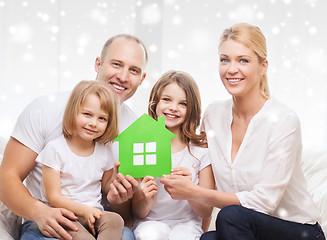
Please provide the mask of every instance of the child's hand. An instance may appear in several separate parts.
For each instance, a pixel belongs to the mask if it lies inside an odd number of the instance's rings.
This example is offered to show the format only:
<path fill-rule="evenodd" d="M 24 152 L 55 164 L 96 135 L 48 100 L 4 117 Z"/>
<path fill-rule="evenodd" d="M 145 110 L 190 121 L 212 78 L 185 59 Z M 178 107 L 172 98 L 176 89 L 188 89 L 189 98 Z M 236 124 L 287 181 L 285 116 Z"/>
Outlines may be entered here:
<path fill-rule="evenodd" d="M 92 232 L 93 235 L 95 235 L 95 231 L 94 226 L 95 220 L 100 218 L 103 214 L 103 212 L 102 211 L 98 209 L 93 207 L 85 206 L 83 210 L 83 216 L 87 223 L 89 227 Z"/>
<path fill-rule="evenodd" d="M 188 179 L 192 181 L 192 175 L 188 168 L 184 167 L 178 167 L 171 170 L 171 175 L 178 175 L 187 177 Z"/>
<path fill-rule="evenodd" d="M 157 185 L 155 180 L 154 177 L 150 176 L 145 176 L 142 181 L 140 185 L 141 190 L 143 193 L 146 199 L 152 203 L 154 203 L 156 199 L 157 191 Z"/>

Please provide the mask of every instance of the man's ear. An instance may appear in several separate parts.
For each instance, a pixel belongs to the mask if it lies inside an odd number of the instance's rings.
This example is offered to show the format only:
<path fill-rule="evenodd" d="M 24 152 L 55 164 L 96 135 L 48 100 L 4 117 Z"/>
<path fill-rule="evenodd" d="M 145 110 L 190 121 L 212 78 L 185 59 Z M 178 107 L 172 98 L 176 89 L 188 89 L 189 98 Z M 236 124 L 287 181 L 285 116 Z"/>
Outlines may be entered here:
<path fill-rule="evenodd" d="M 144 80 L 146 76 L 146 73 L 143 73 L 141 80 L 139 84 L 139 87 L 141 85 Z"/>
<path fill-rule="evenodd" d="M 98 74 L 101 64 L 101 58 L 98 56 L 95 61 L 95 70 Z"/>

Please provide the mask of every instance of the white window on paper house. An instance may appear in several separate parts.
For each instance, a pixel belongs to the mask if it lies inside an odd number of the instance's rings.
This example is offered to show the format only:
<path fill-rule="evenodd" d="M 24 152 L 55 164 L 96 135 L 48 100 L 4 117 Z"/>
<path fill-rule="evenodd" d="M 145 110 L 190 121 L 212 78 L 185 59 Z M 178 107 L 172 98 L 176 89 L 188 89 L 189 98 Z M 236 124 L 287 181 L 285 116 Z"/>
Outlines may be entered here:
<path fill-rule="evenodd" d="M 145 143 L 134 143 L 133 146 L 133 165 L 155 165 L 157 164 L 156 151 L 156 142 L 149 142 Z"/>

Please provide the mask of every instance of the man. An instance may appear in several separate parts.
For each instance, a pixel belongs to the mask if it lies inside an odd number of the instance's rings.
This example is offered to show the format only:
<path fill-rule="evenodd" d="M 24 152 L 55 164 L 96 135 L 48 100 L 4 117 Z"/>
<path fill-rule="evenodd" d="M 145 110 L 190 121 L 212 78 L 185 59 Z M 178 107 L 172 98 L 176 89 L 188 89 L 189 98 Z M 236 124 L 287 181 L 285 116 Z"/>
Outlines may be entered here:
<path fill-rule="evenodd" d="M 35 162 L 35 158 L 48 142 L 61 134 L 63 113 L 70 93 L 60 93 L 50 97 L 42 97 L 32 102 L 22 113 L 19 117 L 5 151 L 0 171 L 0 198 L 13 212 L 29 221 L 24 222 L 21 228 L 21 239 L 47 239 L 46 237 L 62 239 L 72 239 L 65 229 L 77 230 L 71 220 L 76 220 L 76 216 L 66 209 L 52 208 L 44 204 L 38 200 L 40 195 L 41 166 Z M 121 101 L 121 108 L 119 122 L 120 132 L 129 126 L 136 118 L 128 106 L 123 102 L 131 97 L 143 81 L 146 75 L 144 69 L 147 62 L 147 52 L 144 44 L 134 37 L 129 35 L 117 35 L 106 42 L 101 53 L 101 57 L 97 57 L 95 62 L 96 80 L 107 82 L 116 93 Z M 125 202 L 132 197 L 134 190 L 137 186 L 136 180 L 129 176 L 125 177 L 121 174 L 117 174 L 117 166 L 113 175 L 116 179 L 107 197 L 111 205 L 121 209 L 120 204 Z M 26 188 L 23 182 L 26 177 Z"/>

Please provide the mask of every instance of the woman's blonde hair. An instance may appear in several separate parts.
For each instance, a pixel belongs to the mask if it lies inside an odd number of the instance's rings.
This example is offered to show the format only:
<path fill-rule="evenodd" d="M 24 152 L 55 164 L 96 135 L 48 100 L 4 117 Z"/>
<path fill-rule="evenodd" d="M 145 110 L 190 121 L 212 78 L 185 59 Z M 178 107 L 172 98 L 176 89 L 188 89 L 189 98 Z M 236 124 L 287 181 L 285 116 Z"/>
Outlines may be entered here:
<path fill-rule="evenodd" d="M 106 129 L 102 136 L 99 137 L 93 140 L 102 143 L 106 143 L 113 140 L 118 134 L 118 110 L 119 102 L 118 98 L 112 89 L 108 85 L 107 83 L 99 81 L 81 81 L 76 85 L 71 94 L 69 99 L 64 113 L 63 122 L 63 134 L 66 138 L 70 138 L 73 134 L 76 127 L 76 118 L 80 111 L 87 97 L 92 94 L 96 95 L 99 99 L 101 104 L 101 109 L 108 114 L 108 121 Z"/>
<path fill-rule="evenodd" d="M 258 58 L 259 63 L 263 63 L 266 60 L 267 56 L 266 40 L 263 34 L 259 28 L 255 26 L 245 23 L 240 23 L 234 25 L 231 27 L 224 30 L 221 36 L 220 40 L 219 49 L 223 42 L 230 39 L 238 42 L 244 45 L 254 51 Z M 269 98 L 270 95 L 267 78 L 267 74 L 264 74 L 261 79 L 260 84 L 260 90 L 264 97 Z"/>
<path fill-rule="evenodd" d="M 197 84 L 191 76 L 185 72 L 172 70 L 163 74 L 160 79 L 156 82 L 151 91 L 149 99 L 148 110 L 148 114 L 152 117 L 157 120 L 158 116 L 157 117 L 156 111 L 157 105 L 160 100 L 163 91 L 166 86 L 172 83 L 177 83 L 185 92 L 186 97 L 187 109 L 185 119 L 181 126 L 182 134 L 183 132 L 182 140 L 187 144 L 188 148 L 190 142 L 198 146 L 206 146 L 206 135 L 204 131 L 197 134 L 196 131 L 200 123 L 201 115 L 201 100 L 199 90 Z"/>

